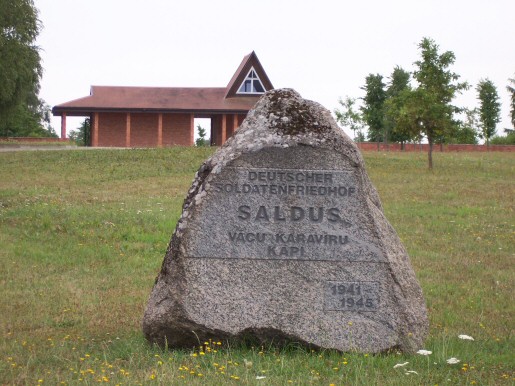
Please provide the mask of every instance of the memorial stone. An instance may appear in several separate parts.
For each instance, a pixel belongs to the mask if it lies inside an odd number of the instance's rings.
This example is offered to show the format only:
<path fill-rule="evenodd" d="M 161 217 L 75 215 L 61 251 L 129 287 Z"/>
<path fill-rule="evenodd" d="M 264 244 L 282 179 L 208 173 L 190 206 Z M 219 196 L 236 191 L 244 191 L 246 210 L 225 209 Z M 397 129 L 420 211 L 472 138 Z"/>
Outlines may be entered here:
<path fill-rule="evenodd" d="M 413 352 L 422 347 L 428 328 L 425 302 L 407 253 L 395 231 L 385 218 L 379 198 L 367 175 L 359 150 L 337 125 L 329 112 L 317 103 L 304 100 L 294 90 L 282 89 L 268 92 L 261 98 L 232 138 L 200 167 L 186 198 L 182 212 L 148 302 L 143 321 L 143 331 L 149 341 L 170 347 L 192 347 L 208 339 L 235 339 L 252 336 L 263 342 L 280 343 L 294 340 L 312 347 L 375 353 L 393 349 Z"/>

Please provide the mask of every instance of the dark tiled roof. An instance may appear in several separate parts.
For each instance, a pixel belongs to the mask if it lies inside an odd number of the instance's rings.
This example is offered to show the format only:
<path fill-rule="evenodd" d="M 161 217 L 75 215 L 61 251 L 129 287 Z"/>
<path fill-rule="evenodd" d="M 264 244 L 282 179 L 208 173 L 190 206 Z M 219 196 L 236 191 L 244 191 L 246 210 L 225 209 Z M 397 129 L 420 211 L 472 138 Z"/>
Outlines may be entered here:
<path fill-rule="evenodd" d="M 52 110 L 54 115 L 59 115 L 64 112 L 69 115 L 88 115 L 94 112 L 108 111 L 117 112 L 127 111 L 138 112 L 185 112 L 201 114 L 206 113 L 245 113 L 253 107 L 260 95 L 237 96 L 235 93 L 252 66 L 255 69 L 267 90 L 273 89 L 272 85 L 254 52 L 244 57 L 241 63 L 226 88 L 188 88 L 166 87 L 136 87 L 114 86 L 92 86 L 90 95 L 85 97 L 54 106 Z"/>
<path fill-rule="evenodd" d="M 129 111 L 196 112 L 247 112 L 258 100 L 260 96 L 225 98 L 226 88 L 179 88 L 143 87 L 95 86 L 91 86 L 91 96 L 85 97 L 58 105 L 53 108 L 53 114 L 59 114 L 64 111 L 71 114 L 95 111 Z"/>

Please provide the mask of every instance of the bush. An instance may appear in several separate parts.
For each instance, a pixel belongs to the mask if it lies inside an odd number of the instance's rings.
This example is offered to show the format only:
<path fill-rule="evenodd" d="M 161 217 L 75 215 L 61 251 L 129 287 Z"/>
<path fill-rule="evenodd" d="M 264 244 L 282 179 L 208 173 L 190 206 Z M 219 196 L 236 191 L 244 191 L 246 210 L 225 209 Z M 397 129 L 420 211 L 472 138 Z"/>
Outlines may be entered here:
<path fill-rule="evenodd" d="M 513 131 L 504 136 L 496 136 L 491 139 L 490 143 L 494 145 L 515 145 L 515 132 Z"/>

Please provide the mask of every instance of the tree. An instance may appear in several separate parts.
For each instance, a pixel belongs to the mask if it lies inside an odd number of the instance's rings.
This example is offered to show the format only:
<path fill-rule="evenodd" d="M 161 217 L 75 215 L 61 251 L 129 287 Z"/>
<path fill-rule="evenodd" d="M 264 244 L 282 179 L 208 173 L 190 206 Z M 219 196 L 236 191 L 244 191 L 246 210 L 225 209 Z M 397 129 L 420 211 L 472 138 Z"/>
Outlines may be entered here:
<path fill-rule="evenodd" d="M 90 118 L 86 118 L 82 123 L 80 127 L 76 130 L 72 130 L 69 134 L 69 138 L 74 141 L 80 146 L 90 146 L 91 140 L 91 122 Z"/>
<path fill-rule="evenodd" d="M 407 128 L 402 126 L 400 120 L 401 109 L 404 103 L 404 98 L 407 92 L 411 91 L 410 80 L 410 73 L 396 65 L 390 77 L 390 81 L 386 90 L 386 100 L 384 106 L 384 111 L 385 138 L 394 142 L 401 142 L 401 150 L 404 146 L 404 143 L 412 139 Z"/>
<path fill-rule="evenodd" d="M 361 116 L 357 110 L 355 110 L 355 104 L 356 100 L 347 96 L 345 100 L 339 99 L 338 103 L 342 106 L 342 110 L 335 109 L 334 113 L 335 113 L 337 122 L 348 128 L 353 131 L 354 135 L 353 140 L 357 142 L 362 142 L 364 138 L 362 131 L 363 125 Z M 355 134 L 357 130 L 358 134 Z"/>
<path fill-rule="evenodd" d="M 366 93 L 363 99 L 364 103 L 361 109 L 364 122 L 368 125 L 368 140 L 378 142 L 378 148 L 380 141 L 385 140 L 385 135 L 384 131 L 385 127 L 384 120 L 384 103 L 386 99 L 385 85 L 381 74 L 369 74 L 366 78 L 366 83 L 362 88 Z"/>
<path fill-rule="evenodd" d="M 509 131 L 506 136 L 495 136 L 491 139 L 491 143 L 497 145 L 515 145 L 515 131 Z"/>
<path fill-rule="evenodd" d="M 478 142 L 477 137 L 480 131 L 480 125 L 478 119 L 478 109 L 466 109 L 466 107 L 463 111 L 465 114 L 465 119 L 456 122 L 456 129 L 454 132 L 452 137 L 448 138 L 448 143 L 465 144 L 477 144 Z"/>
<path fill-rule="evenodd" d="M 507 89 L 508 91 L 511 95 L 511 107 L 510 111 L 512 126 L 515 127 L 515 78 L 511 78 L 507 80 L 513 85 L 507 85 Z"/>
<path fill-rule="evenodd" d="M 206 131 L 201 125 L 197 125 L 198 135 L 200 136 L 196 139 L 195 143 L 197 147 L 209 146 L 209 144 L 207 140 L 205 138 L 206 134 Z"/>
<path fill-rule="evenodd" d="M 452 114 L 460 110 L 450 103 L 456 95 L 469 86 L 465 83 L 458 82 L 459 75 L 448 69 L 455 61 L 455 56 L 453 52 L 449 51 L 439 54 L 437 45 L 434 40 L 424 37 L 418 46 L 421 51 L 421 60 L 415 62 L 416 69 L 413 74 L 418 86 L 411 96 L 409 112 L 411 121 L 410 127 L 414 134 L 422 134 L 426 136 L 429 145 L 428 156 L 428 165 L 431 170 L 433 166 L 432 157 L 433 145 L 435 141 L 448 135 L 455 127 Z"/>
<path fill-rule="evenodd" d="M 0 135 L 25 135 L 35 131 L 42 135 L 50 134 L 50 130 L 45 130 L 42 124 L 42 120 L 45 115 L 45 103 L 39 99 L 38 95 L 42 73 L 41 61 L 38 47 L 34 44 L 41 28 L 38 18 L 38 13 L 32 0 L 1 0 L 0 5 Z"/>
<path fill-rule="evenodd" d="M 493 82 L 487 79 L 484 79 L 479 82 L 476 89 L 480 103 L 479 112 L 479 118 L 481 125 L 481 131 L 480 133 L 481 137 L 485 139 L 488 147 L 489 145 L 490 138 L 494 136 L 496 132 L 496 128 L 497 124 L 500 120 L 501 107 L 497 90 Z"/>

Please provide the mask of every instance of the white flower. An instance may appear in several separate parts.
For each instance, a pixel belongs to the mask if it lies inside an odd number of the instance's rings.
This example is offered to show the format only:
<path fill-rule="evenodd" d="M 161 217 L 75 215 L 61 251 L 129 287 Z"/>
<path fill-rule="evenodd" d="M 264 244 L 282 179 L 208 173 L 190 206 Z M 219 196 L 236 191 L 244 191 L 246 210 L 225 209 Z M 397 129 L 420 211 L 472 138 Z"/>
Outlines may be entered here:
<path fill-rule="evenodd" d="M 405 374 L 407 375 L 411 374 L 415 374 L 419 375 L 418 374 L 416 371 L 412 370 L 407 370 Z"/>
<path fill-rule="evenodd" d="M 429 350 L 420 349 L 422 350 L 418 350 L 417 353 L 418 354 L 422 355 L 427 356 L 433 353 L 431 352 L 433 351 L 427 351 Z"/>
<path fill-rule="evenodd" d="M 453 357 L 447 360 L 448 365 L 449 364 L 456 364 L 460 362 L 460 360 L 454 357 Z"/>
<path fill-rule="evenodd" d="M 474 341 L 474 338 L 470 336 L 466 335 L 459 335 L 458 338 L 461 339 L 466 340 L 470 340 Z"/>
<path fill-rule="evenodd" d="M 257 381 L 258 380 L 267 378 L 264 376 L 256 376 Z"/>
<path fill-rule="evenodd" d="M 393 366 L 394 369 L 397 368 L 405 366 L 410 363 L 408 362 L 403 362 L 405 363 L 400 363 Z"/>

